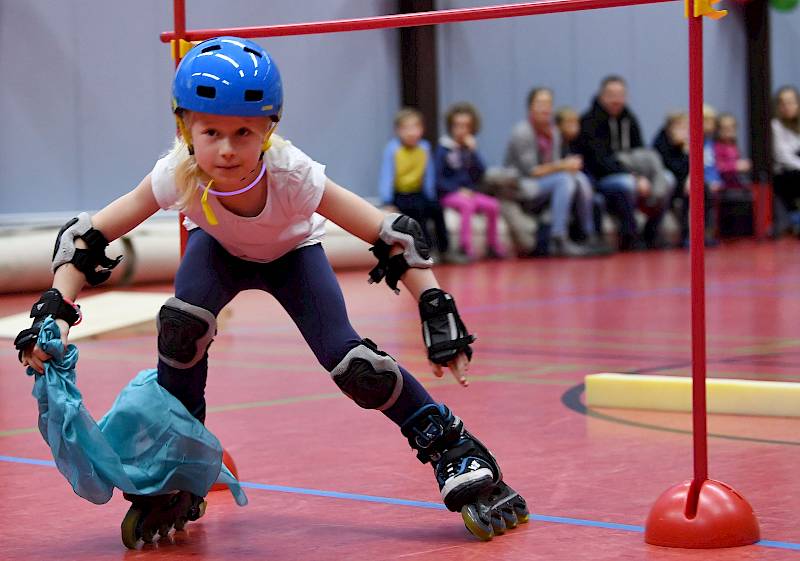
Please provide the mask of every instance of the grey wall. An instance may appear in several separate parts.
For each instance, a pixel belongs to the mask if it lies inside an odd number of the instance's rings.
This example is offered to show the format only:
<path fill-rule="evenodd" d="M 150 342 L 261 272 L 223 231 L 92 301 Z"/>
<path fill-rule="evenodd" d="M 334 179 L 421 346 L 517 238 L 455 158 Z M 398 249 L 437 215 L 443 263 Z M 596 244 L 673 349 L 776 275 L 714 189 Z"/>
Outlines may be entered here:
<path fill-rule="evenodd" d="M 171 2 L 160 0 L 137 0 L 133 2 L 106 2 L 99 0 L 0 0 L 0 115 L 0 214 L 97 209 L 137 184 L 171 142 L 175 127 L 169 110 L 172 67 L 168 47 L 159 41 L 158 33 L 172 28 Z M 392 30 L 295 38 L 279 38 L 261 41 L 275 56 L 283 73 L 287 101 L 280 132 L 319 161 L 327 164 L 330 177 L 360 193 L 373 194 L 378 173 L 380 147 L 391 134 L 391 116 L 399 104 L 398 43 L 397 31 Z M 191 28 L 258 25 L 388 14 L 396 6 L 394 1 L 312 0 L 262 3 L 251 0 L 228 0 L 222 4 L 208 0 L 188 0 L 187 25 Z"/>
<path fill-rule="evenodd" d="M 645 137 L 649 143 L 661 126 L 667 111 L 688 108 L 687 21 L 683 18 L 683 3 L 671 3 L 448 25 L 439 27 L 439 44 L 441 67 L 440 105 L 442 109 L 454 101 L 466 99 L 476 104 L 483 114 L 485 126 L 479 140 L 489 162 L 500 162 L 511 127 L 526 115 L 526 96 L 531 87 L 539 85 L 554 88 L 556 106 L 569 105 L 581 112 L 587 109 L 602 77 L 612 73 L 622 75 L 629 83 L 629 103 L 640 119 Z M 705 99 L 719 109 L 732 112 L 746 125 L 745 41 L 742 14 L 732 2 L 726 2 L 732 14 L 719 22 L 705 22 Z M 439 8 L 456 8 L 501 3 L 476 0 L 440 0 Z M 746 129 L 741 134 L 746 149 Z"/>
<path fill-rule="evenodd" d="M 773 90 L 784 85 L 793 85 L 800 89 L 800 58 L 798 54 L 800 50 L 800 6 L 787 13 L 771 10 L 770 18 L 772 49 L 772 74 Z"/>
<path fill-rule="evenodd" d="M 0 0 L 0 198 L 0 214 L 94 210 L 127 191 L 149 172 L 156 158 L 169 146 L 174 131 L 169 109 L 169 88 L 172 69 L 167 46 L 159 42 L 157 33 L 171 28 L 171 3 L 160 0 L 105 2 L 98 0 Z M 653 137 L 666 111 L 687 106 L 686 26 L 680 2 L 657 5 L 439 26 L 440 107 L 464 98 L 473 101 L 484 114 L 486 125 L 480 139 L 489 162 L 499 162 L 510 127 L 525 114 L 524 98 L 531 85 L 543 84 L 555 88 L 557 104 L 586 109 L 602 75 L 619 72 L 629 80 L 631 104 L 641 118 L 646 137 Z M 397 30 L 269 39 L 261 42 L 276 56 L 284 76 L 287 98 L 281 133 L 328 167 L 329 176 L 359 193 L 374 196 L 381 148 L 391 133 L 391 118 L 399 103 Z M 253 25 L 391 14 L 397 4 L 392 0 L 312 0 L 262 3 L 251 0 L 227 0 L 223 6 L 210 0 L 188 0 L 189 28 Z M 706 22 L 706 99 L 745 120 L 744 28 L 736 4 L 727 2 L 733 14 L 720 22 Z M 775 43 L 797 45 L 799 11 L 774 17 Z M 788 46 L 776 54 L 775 80 L 799 83 L 798 59 Z M 439 9 L 492 4 L 489 0 L 437 0 Z"/>

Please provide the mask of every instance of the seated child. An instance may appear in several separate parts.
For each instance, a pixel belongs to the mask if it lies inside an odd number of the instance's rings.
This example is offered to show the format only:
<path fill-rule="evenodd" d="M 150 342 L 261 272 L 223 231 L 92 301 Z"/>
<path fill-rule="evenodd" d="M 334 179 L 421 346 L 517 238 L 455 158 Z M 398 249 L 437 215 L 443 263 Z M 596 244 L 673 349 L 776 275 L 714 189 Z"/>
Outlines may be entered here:
<path fill-rule="evenodd" d="M 498 200 L 491 196 L 478 192 L 477 188 L 483 178 L 485 167 L 478 151 L 475 136 L 480 127 L 480 118 L 475 107 L 463 101 L 450 107 L 446 116 L 446 123 L 448 134 L 441 137 L 435 154 L 436 170 L 436 182 L 442 206 L 454 209 L 461 215 L 460 240 L 460 249 L 470 261 L 475 258 L 472 240 L 471 218 L 475 212 L 483 213 L 487 220 L 487 253 L 490 258 L 504 258 L 506 254 L 500 243 L 497 225 L 500 208 Z"/>
<path fill-rule="evenodd" d="M 436 247 L 441 256 L 447 253 L 449 242 L 443 214 L 435 189 L 435 174 L 430 144 L 427 140 L 423 139 L 424 127 L 423 116 L 418 110 L 411 108 L 404 108 L 397 113 L 394 120 L 395 137 L 385 146 L 379 180 L 379 195 L 383 205 L 396 207 L 400 212 L 414 219 L 421 225 L 431 247 Z M 430 220 L 434 222 L 435 236 L 435 243 L 431 243 L 427 226 Z"/>
<path fill-rule="evenodd" d="M 722 113 L 717 120 L 716 140 L 714 149 L 716 164 L 721 176 L 723 188 L 740 188 L 744 186 L 742 175 L 748 173 L 752 168 L 750 160 L 741 158 L 737 143 L 737 120 L 731 113 Z"/>

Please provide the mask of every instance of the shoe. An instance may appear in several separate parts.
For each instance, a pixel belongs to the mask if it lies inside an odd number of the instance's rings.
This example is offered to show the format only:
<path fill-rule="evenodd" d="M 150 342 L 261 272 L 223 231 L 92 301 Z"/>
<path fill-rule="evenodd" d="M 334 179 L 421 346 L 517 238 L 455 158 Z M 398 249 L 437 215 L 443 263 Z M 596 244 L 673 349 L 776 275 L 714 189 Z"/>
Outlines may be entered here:
<path fill-rule="evenodd" d="M 568 239 L 559 237 L 552 237 L 549 244 L 548 251 L 550 256 L 559 257 L 586 257 L 590 256 L 589 250 L 577 244 Z"/>
<path fill-rule="evenodd" d="M 502 251 L 499 251 L 493 248 L 489 247 L 486 254 L 486 259 L 493 260 L 502 260 L 508 257 L 506 253 Z"/>
<path fill-rule="evenodd" d="M 605 240 L 596 235 L 592 235 L 587 239 L 586 246 L 588 250 L 592 255 L 599 256 L 605 256 L 613 254 L 614 252 L 613 248 L 605 242 Z"/>
<path fill-rule="evenodd" d="M 451 264 L 460 265 L 469 264 L 473 262 L 473 260 L 470 256 L 463 252 L 449 252 L 441 255 L 441 262 L 445 264 Z"/>

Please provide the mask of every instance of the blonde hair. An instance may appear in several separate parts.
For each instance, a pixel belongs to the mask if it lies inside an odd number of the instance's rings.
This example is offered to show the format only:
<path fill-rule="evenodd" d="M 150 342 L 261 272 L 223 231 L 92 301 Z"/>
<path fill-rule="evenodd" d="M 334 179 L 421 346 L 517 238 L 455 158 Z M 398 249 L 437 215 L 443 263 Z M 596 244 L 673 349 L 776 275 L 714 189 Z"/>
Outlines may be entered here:
<path fill-rule="evenodd" d="M 667 114 L 665 121 L 664 127 L 668 129 L 674 126 L 681 121 L 687 120 L 688 122 L 689 116 L 687 112 L 681 111 L 674 111 Z"/>
<path fill-rule="evenodd" d="M 424 118 L 422 113 L 418 109 L 410 107 L 404 107 L 395 114 L 394 119 L 394 128 L 396 129 L 400 127 L 406 120 L 417 119 L 424 127 Z"/>
<path fill-rule="evenodd" d="M 196 201 L 197 185 L 202 182 L 207 184 L 212 178 L 200 168 L 194 155 L 189 154 L 188 146 L 182 134 L 178 134 L 175 139 L 173 145 L 165 157 L 175 163 L 175 183 L 179 196 L 176 205 L 179 210 L 186 210 Z M 276 146 L 281 148 L 289 142 L 273 132 L 270 138 L 270 147 Z"/>
<path fill-rule="evenodd" d="M 555 123 L 560 126 L 564 121 L 568 119 L 572 119 L 579 120 L 580 118 L 579 114 L 571 107 L 566 107 L 566 106 L 558 109 L 555 114 Z"/>
<path fill-rule="evenodd" d="M 702 108 L 703 118 L 712 118 L 716 119 L 718 114 L 714 107 L 708 104 L 704 103 Z"/>

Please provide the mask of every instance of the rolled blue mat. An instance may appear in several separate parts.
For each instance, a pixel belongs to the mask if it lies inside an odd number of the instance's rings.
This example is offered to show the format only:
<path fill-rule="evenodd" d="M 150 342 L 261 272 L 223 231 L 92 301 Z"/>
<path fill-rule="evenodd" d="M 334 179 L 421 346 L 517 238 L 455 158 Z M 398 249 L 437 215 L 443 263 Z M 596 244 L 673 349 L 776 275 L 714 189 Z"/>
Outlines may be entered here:
<path fill-rule="evenodd" d="M 59 329 L 53 318 L 47 318 L 38 337 L 38 345 L 53 358 L 44 363 L 44 375 L 29 367 L 26 374 L 35 376 L 33 392 L 39 407 L 39 430 L 50 447 L 57 467 L 78 495 L 96 504 L 109 502 L 115 487 L 127 493 L 142 495 L 162 494 L 180 490 L 204 497 L 217 481 L 228 486 L 237 504 L 243 506 L 247 504 L 247 498 L 237 480 L 222 462 L 222 447 L 218 439 L 173 396 L 157 383 L 156 369 L 143 370 L 123 389 L 111 409 L 96 423 L 82 402 L 82 396 L 76 384 L 77 348 L 71 344 L 64 348 Z"/>

